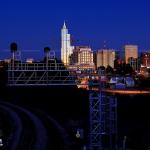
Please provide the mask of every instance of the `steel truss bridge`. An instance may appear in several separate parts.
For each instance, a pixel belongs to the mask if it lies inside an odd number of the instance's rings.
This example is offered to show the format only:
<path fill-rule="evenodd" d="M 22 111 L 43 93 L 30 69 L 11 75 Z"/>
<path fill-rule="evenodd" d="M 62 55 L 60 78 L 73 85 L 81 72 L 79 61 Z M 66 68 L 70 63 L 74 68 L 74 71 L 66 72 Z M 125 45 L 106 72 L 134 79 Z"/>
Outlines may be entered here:
<path fill-rule="evenodd" d="M 101 150 L 106 149 L 113 150 L 118 148 L 116 148 L 117 138 L 117 100 L 115 96 L 111 94 L 106 94 L 104 91 L 105 87 L 105 83 L 100 80 L 99 81 L 98 86 L 98 90 L 94 90 L 94 88 L 92 88 L 92 82 L 90 82 L 91 84 L 89 90 L 89 123 L 90 127 L 89 132 L 89 149 L 92 150 Z M 71 71 L 67 70 L 65 66 L 63 64 L 54 62 L 52 63 L 23 63 L 20 62 L 16 63 L 12 63 L 8 64 L 8 86 L 39 86 L 66 85 L 77 85 L 76 81 L 77 79 L 77 75 L 75 71 Z M 98 76 L 101 78 L 102 72 L 100 72 Z"/>

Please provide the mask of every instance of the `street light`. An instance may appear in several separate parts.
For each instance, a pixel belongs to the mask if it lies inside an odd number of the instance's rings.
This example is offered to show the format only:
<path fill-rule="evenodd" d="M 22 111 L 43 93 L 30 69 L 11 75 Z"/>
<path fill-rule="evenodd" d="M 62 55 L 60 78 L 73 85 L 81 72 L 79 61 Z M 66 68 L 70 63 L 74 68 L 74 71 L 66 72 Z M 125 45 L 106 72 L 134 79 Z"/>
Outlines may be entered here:
<path fill-rule="evenodd" d="M 2 139 L 0 137 L 0 147 L 4 146 L 3 145 Z"/>

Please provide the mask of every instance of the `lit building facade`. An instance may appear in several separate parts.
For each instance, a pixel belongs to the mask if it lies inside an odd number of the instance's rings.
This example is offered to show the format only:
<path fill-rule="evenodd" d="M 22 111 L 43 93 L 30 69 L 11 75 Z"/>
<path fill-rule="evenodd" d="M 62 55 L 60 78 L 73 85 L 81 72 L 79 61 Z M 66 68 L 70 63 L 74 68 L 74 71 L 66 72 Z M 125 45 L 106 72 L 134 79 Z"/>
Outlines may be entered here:
<path fill-rule="evenodd" d="M 112 66 L 110 67 L 114 68 L 115 52 L 115 50 L 111 49 L 100 49 L 102 50 L 98 50 L 96 54 L 97 62 L 97 68 L 101 66 L 107 67 L 108 66 Z"/>
<path fill-rule="evenodd" d="M 62 29 L 61 32 L 61 60 L 65 65 L 69 65 L 70 64 L 69 59 L 69 58 L 73 51 L 74 47 L 75 46 L 71 46 L 71 36 L 72 35 L 68 34 L 68 30 L 66 26 L 65 21 Z"/>
<path fill-rule="evenodd" d="M 138 46 L 136 45 L 125 45 L 124 49 L 125 53 L 125 63 L 128 64 L 129 62 L 129 58 L 131 58 L 131 57 L 135 59 L 139 58 L 138 57 Z"/>
<path fill-rule="evenodd" d="M 149 68 L 150 70 L 150 51 L 146 51 L 148 52 L 143 52 L 141 55 L 141 62 L 140 73 L 146 77 L 150 77 Z"/>
<path fill-rule="evenodd" d="M 79 52 L 78 55 L 78 63 L 79 65 L 83 64 L 87 64 L 91 65 L 95 64 L 93 62 L 93 50 L 92 52 L 91 48 L 87 47 L 81 47 Z"/>
<path fill-rule="evenodd" d="M 84 46 L 76 46 L 74 49 L 72 54 L 70 58 L 71 65 L 76 66 L 79 68 L 84 69 L 91 69 L 89 68 L 93 69 L 95 68 L 93 60 L 93 52 L 90 47 Z"/>
<path fill-rule="evenodd" d="M 142 52 L 141 59 L 141 65 L 146 67 L 150 67 L 150 52 L 144 52 L 143 54 Z"/>

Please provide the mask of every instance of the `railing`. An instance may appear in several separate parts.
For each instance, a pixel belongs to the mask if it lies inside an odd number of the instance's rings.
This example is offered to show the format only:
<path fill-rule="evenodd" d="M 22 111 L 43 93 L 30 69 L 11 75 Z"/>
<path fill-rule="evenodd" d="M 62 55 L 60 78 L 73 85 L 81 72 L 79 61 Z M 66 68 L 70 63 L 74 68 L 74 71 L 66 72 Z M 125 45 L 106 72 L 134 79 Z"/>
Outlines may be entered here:
<path fill-rule="evenodd" d="M 49 64 L 43 63 L 16 63 L 13 65 L 14 64 L 9 64 L 8 67 L 8 71 L 13 71 L 24 70 L 22 71 L 37 70 L 37 71 L 40 70 L 44 71 L 46 70 L 50 71 L 53 70 L 57 70 L 66 71 L 66 67 L 62 65 L 64 64 L 60 63 L 47 63 Z"/>
<path fill-rule="evenodd" d="M 8 85 L 16 85 L 14 86 L 21 85 L 26 85 L 24 86 L 31 85 L 76 85 L 75 81 L 76 79 L 76 75 L 72 72 L 68 71 L 66 67 L 61 63 L 47 63 L 49 64 L 43 63 L 22 63 L 18 62 L 20 63 L 9 64 L 8 67 Z"/>

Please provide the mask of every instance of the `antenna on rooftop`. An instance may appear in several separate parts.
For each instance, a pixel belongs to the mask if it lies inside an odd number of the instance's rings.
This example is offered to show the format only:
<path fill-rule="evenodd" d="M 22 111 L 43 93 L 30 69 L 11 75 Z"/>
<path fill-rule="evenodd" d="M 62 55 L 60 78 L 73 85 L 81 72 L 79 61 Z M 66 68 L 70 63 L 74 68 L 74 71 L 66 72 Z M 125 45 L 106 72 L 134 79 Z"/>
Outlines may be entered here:
<path fill-rule="evenodd" d="M 105 39 L 103 43 L 104 45 L 103 46 L 105 50 L 106 48 L 106 40 Z"/>

